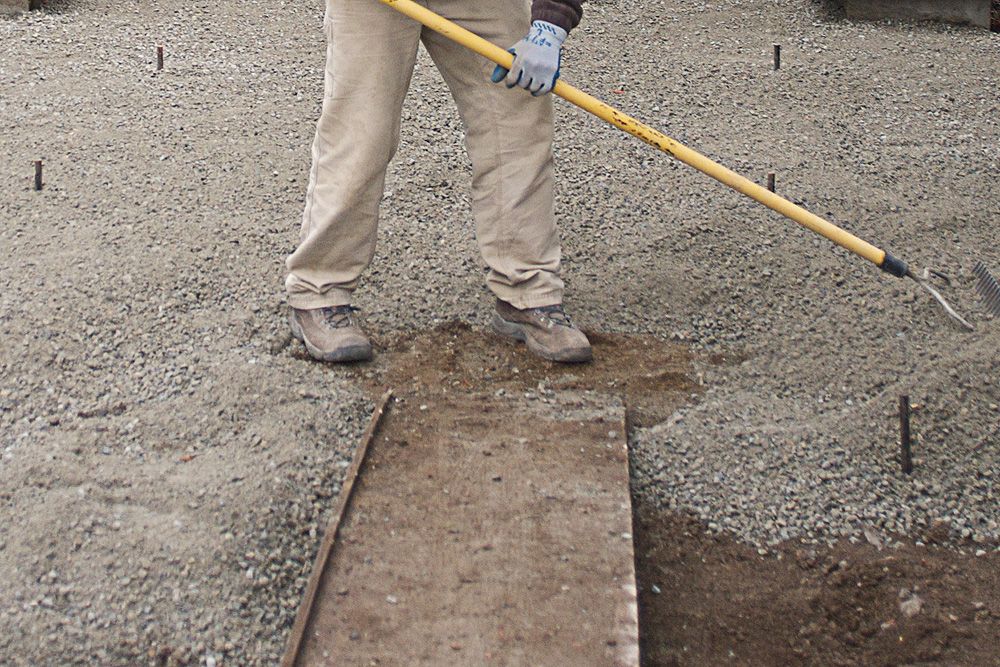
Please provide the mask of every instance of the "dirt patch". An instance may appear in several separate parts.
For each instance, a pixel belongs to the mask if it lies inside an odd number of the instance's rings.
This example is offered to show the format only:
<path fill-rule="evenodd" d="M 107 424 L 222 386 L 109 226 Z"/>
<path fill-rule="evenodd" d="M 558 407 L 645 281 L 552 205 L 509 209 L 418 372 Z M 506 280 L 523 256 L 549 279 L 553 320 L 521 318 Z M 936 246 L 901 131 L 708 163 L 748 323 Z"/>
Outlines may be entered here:
<path fill-rule="evenodd" d="M 397 393 L 419 395 L 450 386 L 466 391 L 491 393 L 502 396 L 520 392 L 536 399 L 551 389 L 588 390 L 619 396 L 625 403 L 633 424 L 655 423 L 665 418 L 685 400 L 698 395 L 701 389 L 692 366 L 692 356 L 686 344 L 662 342 L 655 337 L 587 332 L 594 349 L 594 361 L 580 365 L 560 365 L 543 360 L 528 352 L 525 347 L 463 322 L 450 322 L 420 334 L 374 333 L 373 338 L 377 353 L 374 361 L 350 366 L 347 371 L 368 387 L 374 397 L 385 387 L 392 387 Z M 291 353 L 298 358 L 308 359 L 303 347 L 296 346 Z M 722 355 L 713 357 L 717 362 L 729 358 Z"/>
<path fill-rule="evenodd" d="M 852 665 L 894 666 L 931 663 L 993 666 L 1000 646 L 1000 595 L 995 582 L 1000 559 L 993 555 L 976 559 L 939 546 L 918 547 L 908 542 L 880 549 L 868 543 L 854 544 L 844 541 L 831 548 L 787 542 L 764 554 L 727 536 L 714 535 L 701 520 L 662 514 L 645 505 L 638 505 L 635 514 L 637 571 L 640 584 L 640 627 L 645 667 L 671 667 L 689 665 L 807 665 L 841 667 Z"/>
<path fill-rule="evenodd" d="M 994 585 L 1000 558 L 993 552 L 979 556 L 958 553 L 947 525 L 938 524 L 909 538 L 887 539 L 884 545 L 843 540 L 831 547 L 792 540 L 773 546 L 762 553 L 695 518 L 655 508 L 640 489 L 633 494 L 635 542 L 643 665 L 649 667 L 719 664 L 751 665 L 890 666 L 932 662 L 944 664 L 990 665 L 1000 646 L 1000 593 Z M 536 359 L 522 348 L 463 323 L 450 323 L 416 336 L 379 335 L 376 341 L 382 352 L 374 362 L 353 366 L 350 371 L 374 392 L 390 384 L 410 403 L 432 394 L 482 391 L 534 401 L 546 400 L 551 391 L 568 388 L 619 393 L 629 404 L 629 433 L 642 432 L 641 422 L 656 413 L 658 419 L 703 398 L 692 364 L 723 369 L 737 367 L 746 360 L 739 352 L 697 356 L 681 344 L 665 344 L 648 337 L 590 334 L 595 344 L 595 362 L 584 366 L 559 366 Z M 450 416 L 467 422 L 467 410 Z"/>
<path fill-rule="evenodd" d="M 555 655 L 587 664 L 634 649 L 634 594 L 620 582 L 632 582 L 632 544 L 623 556 L 621 539 L 631 533 L 631 515 L 619 516 L 628 490 L 628 464 L 620 448 L 626 439 L 625 401 L 640 419 L 655 419 L 698 394 L 686 345 L 664 343 L 650 337 L 590 334 L 595 350 L 593 363 L 575 366 L 553 364 L 528 353 L 526 349 L 464 323 L 452 322 L 414 336 L 375 336 L 376 360 L 351 366 L 348 370 L 375 393 L 393 386 L 394 399 L 358 479 L 357 490 L 324 578 L 298 664 L 320 664 L 324 655 L 338 655 L 350 661 L 386 660 L 395 664 L 500 664 L 518 657 L 537 665 Z M 300 347 L 290 353 L 305 360 Z"/>

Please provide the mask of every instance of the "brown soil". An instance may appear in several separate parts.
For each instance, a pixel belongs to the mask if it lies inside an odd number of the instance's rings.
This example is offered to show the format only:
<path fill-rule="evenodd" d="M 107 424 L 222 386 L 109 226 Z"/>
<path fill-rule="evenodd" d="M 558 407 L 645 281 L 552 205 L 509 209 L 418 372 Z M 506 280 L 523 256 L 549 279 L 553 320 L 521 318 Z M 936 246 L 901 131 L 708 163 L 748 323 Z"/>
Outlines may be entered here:
<path fill-rule="evenodd" d="M 470 392 L 535 392 L 539 386 L 556 389 L 590 390 L 620 396 L 626 404 L 631 426 L 644 426 L 664 420 L 685 400 L 700 393 L 701 388 L 693 374 L 690 354 L 686 345 L 664 343 L 652 337 L 586 332 L 594 348 L 594 361 L 584 365 L 556 365 L 528 353 L 523 346 L 511 344 L 462 322 L 451 322 L 415 336 L 408 334 L 373 335 L 374 345 L 382 351 L 373 362 L 353 366 L 353 372 L 375 397 L 388 385 L 399 395 L 426 393 L 444 384 L 454 386 Z M 721 365 L 732 363 L 733 355 L 716 354 L 709 359 L 712 364 Z M 297 347 L 292 354 L 304 360 L 309 359 L 303 348 Z"/>
<path fill-rule="evenodd" d="M 939 546 L 915 547 L 910 542 L 898 549 L 876 549 L 874 545 L 842 543 L 831 548 L 811 548 L 791 543 L 782 544 L 765 556 L 728 538 L 709 536 L 701 522 L 680 517 L 658 515 L 643 506 L 636 509 L 637 565 L 640 584 L 640 625 L 646 667 L 693 665 L 868 665 L 887 666 L 924 664 L 961 665 L 995 665 L 1000 643 L 1000 597 L 996 585 L 997 558 L 963 556 Z M 900 603 L 915 593 L 924 601 L 920 613 L 910 619 L 901 613 Z"/>

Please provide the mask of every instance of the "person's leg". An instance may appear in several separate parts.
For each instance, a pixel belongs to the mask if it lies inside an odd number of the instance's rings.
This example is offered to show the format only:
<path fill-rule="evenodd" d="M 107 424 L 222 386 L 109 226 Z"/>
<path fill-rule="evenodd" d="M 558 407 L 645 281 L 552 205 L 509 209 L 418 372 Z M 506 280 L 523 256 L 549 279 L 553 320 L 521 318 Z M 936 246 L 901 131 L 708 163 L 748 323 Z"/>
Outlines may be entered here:
<path fill-rule="evenodd" d="M 419 24 L 374 0 L 328 0 L 324 26 L 328 40 L 324 101 L 312 149 L 312 162 L 299 246 L 288 258 L 286 286 L 290 306 L 301 311 L 347 305 L 361 275 L 374 256 L 378 208 L 382 197 L 386 167 L 397 147 L 401 109 L 413 70 L 420 33 Z"/>
<path fill-rule="evenodd" d="M 564 286 L 560 276 L 560 247 L 554 214 L 552 144 L 553 117 L 551 96 L 534 97 L 522 89 L 508 89 L 489 80 L 495 64 L 437 34 L 424 29 L 422 39 L 449 86 L 465 124 L 467 149 L 473 164 L 473 209 L 480 248 L 490 270 L 487 283 L 498 299 L 491 323 L 494 332 L 525 344 L 536 354 L 557 362 L 583 362 L 591 359 L 592 351 L 587 337 L 572 324 L 561 307 Z M 495 44 L 509 46 L 525 36 L 530 28 L 530 3 L 526 0 L 498 0 L 488 3 L 475 0 L 430 0 L 429 7 Z"/>
<path fill-rule="evenodd" d="M 521 309 L 560 304 L 564 285 L 560 277 L 560 245 L 554 216 L 552 147 L 553 121 L 551 96 L 532 97 L 528 92 L 491 83 L 490 76 L 495 65 L 488 60 L 426 28 L 421 37 L 452 92 L 465 126 L 467 148 L 473 167 L 473 210 L 481 253 L 490 270 L 486 284 L 499 299 Z M 490 41 L 506 48 L 526 36 L 530 25 L 530 2 L 526 0 L 430 0 L 427 7 Z"/>

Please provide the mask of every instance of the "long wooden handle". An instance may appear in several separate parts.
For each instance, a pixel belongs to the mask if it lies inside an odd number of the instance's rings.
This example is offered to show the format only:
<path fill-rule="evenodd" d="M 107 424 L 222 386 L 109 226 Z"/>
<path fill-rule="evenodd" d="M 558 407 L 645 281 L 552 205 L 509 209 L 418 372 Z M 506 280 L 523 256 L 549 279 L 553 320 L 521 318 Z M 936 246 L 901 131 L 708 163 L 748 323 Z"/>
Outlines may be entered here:
<path fill-rule="evenodd" d="M 689 165 L 875 264 L 886 272 L 898 277 L 904 277 L 909 269 L 905 263 L 871 244 L 683 145 L 671 138 L 590 95 L 560 80 L 556 81 L 553 93 L 632 135 Z M 508 69 L 512 66 L 514 55 L 410 0 L 378 0 L 433 30 Z"/>

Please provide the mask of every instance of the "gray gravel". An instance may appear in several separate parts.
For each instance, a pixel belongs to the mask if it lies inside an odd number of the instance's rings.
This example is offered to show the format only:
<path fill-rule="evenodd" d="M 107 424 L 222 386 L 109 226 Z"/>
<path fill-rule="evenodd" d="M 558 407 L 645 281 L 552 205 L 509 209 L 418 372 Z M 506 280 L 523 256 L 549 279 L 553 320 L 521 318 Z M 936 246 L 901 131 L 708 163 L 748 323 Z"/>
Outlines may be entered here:
<path fill-rule="evenodd" d="M 872 533 L 878 538 L 925 535 L 937 522 L 944 522 L 966 551 L 995 549 L 1000 526 L 996 480 L 1000 479 L 1000 455 L 996 447 L 1000 433 L 1000 388 L 994 378 L 1000 370 L 999 338 L 994 332 L 956 357 L 928 363 L 922 371 L 894 379 L 870 397 L 840 391 L 809 397 L 770 394 L 779 387 L 758 376 L 760 393 L 736 392 L 716 368 L 705 382 L 710 385 L 701 402 L 640 435 L 636 444 L 640 484 L 661 506 L 693 512 L 708 521 L 709 529 L 731 532 L 745 541 L 764 546 L 795 537 L 813 543 L 847 536 L 860 541 Z M 896 401 L 900 392 L 909 392 L 916 408 L 911 421 L 916 425 L 914 474 L 907 476 L 900 471 Z M 728 372 L 734 375 L 753 365 L 746 362 Z"/>
<path fill-rule="evenodd" d="M 281 651 L 327 510 L 370 406 L 350 371 L 308 363 L 289 342 L 283 317 L 282 261 L 295 242 L 322 82 L 321 9 L 293 3 L 131 4 L 65 0 L 41 12 L 0 21 L 0 449 L 0 625 L 0 662 L 7 664 L 273 664 Z M 954 283 L 944 290 L 979 329 L 972 335 L 954 329 L 927 297 L 575 109 L 558 103 L 558 191 L 570 312 L 586 328 L 689 341 L 698 352 L 695 378 L 705 390 L 671 420 L 635 435 L 635 490 L 648 502 L 701 515 L 715 527 L 762 546 L 787 536 L 810 540 L 919 532 L 939 518 L 988 549 L 997 534 L 998 333 L 976 300 L 971 269 L 977 258 L 998 270 L 999 35 L 949 27 L 851 23 L 824 15 L 812 1 L 724 0 L 714 3 L 589 2 L 587 18 L 567 45 L 565 78 L 760 182 L 774 170 L 779 192 L 916 264 L 947 270 Z M 423 54 L 405 110 L 401 147 L 389 177 L 378 257 L 358 298 L 376 338 L 452 320 L 483 323 L 490 305 L 473 236 L 460 122 L 437 73 Z M 896 472 L 894 412 L 899 393 L 914 397 L 917 468 L 910 480 Z M 45 159 L 46 190 L 31 192 L 34 159 Z M 156 73 L 155 44 L 165 44 L 167 68 Z M 783 44 L 783 69 L 772 72 L 771 49 Z M 711 363 L 722 352 L 742 359 L 736 366 Z"/>
<path fill-rule="evenodd" d="M 5 665 L 274 664 L 280 658 L 327 514 L 372 405 L 348 374 L 294 357 L 284 322 L 281 271 L 301 201 L 322 48 L 318 12 L 286 7 L 275 25 L 264 11 L 242 12 L 242 3 L 225 6 L 159 2 L 154 7 L 75 1 L 0 22 L 0 183 L 0 500 L 0 663 Z M 34 159 L 45 159 L 45 190 L 36 194 L 25 176 Z M 155 72 L 155 46 L 165 44 L 167 70 Z"/>
<path fill-rule="evenodd" d="M 625 309 L 646 316 L 643 326 L 691 342 L 706 352 L 739 350 L 737 366 L 715 366 L 707 355 L 697 373 L 706 391 L 697 404 L 635 438 L 636 491 L 659 506 L 695 513 L 717 529 L 762 546 L 790 538 L 817 541 L 874 534 L 919 535 L 939 520 L 972 551 L 996 547 L 999 517 L 994 480 L 999 476 L 1000 339 L 993 321 L 976 300 L 972 268 L 977 258 L 1000 268 L 996 223 L 1000 205 L 986 194 L 997 190 L 1000 135 L 997 119 L 998 35 L 952 27 L 829 22 L 806 10 L 790 20 L 783 9 L 764 10 L 768 29 L 750 33 L 733 21 L 731 13 L 758 3 L 727 3 L 730 11 L 705 10 L 671 62 L 648 61 L 648 69 L 661 68 L 669 97 L 636 90 L 637 108 L 671 108 L 661 125 L 751 177 L 776 171 L 779 192 L 912 262 L 945 270 L 954 282 L 943 290 L 979 327 L 973 335 L 956 329 L 922 291 L 888 277 L 810 234 L 712 186 L 700 191 L 688 185 L 686 173 L 664 188 L 664 227 L 657 245 L 627 244 L 620 254 L 643 269 L 620 300 Z M 917 468 L 911 479 L 899 473 L 896 407 L 900 393 L 914 397 Z M 643 11 L 649 30 L 659 30 L 676 11 Z M 771 41 L 783 44 L 783 70 L 769 72 Z M 618 194 L 608 207 L 627 212 L 628 194 Z M 657 273 L 656 253 L 676 261 Z"/>

